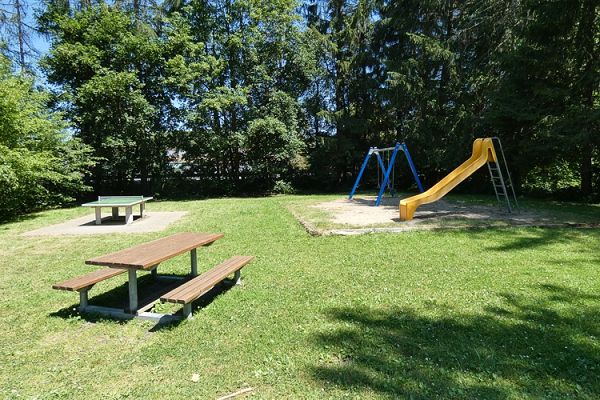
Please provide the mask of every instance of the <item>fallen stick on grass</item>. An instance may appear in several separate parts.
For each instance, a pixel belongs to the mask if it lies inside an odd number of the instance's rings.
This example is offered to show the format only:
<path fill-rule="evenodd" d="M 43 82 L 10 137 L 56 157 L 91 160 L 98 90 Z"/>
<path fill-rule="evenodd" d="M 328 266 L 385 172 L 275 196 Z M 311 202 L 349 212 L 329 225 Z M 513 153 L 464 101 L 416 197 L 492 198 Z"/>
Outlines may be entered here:
<path fill-rule="evenodd" d="M 245 388 L 233 393 L 220 397 L 216 400 L 223 400 L 232 399 L 238 396 L 252 392 L 254 389 L 251 387 L 247 387 L 249 388 Z"/>

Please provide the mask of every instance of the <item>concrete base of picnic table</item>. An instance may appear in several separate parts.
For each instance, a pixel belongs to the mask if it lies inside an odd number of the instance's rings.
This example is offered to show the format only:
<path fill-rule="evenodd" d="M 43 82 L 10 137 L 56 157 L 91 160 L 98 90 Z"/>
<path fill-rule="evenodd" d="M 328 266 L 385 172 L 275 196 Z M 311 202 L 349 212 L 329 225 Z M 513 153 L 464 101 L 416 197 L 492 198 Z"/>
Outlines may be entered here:
<path fill-rule="evenodd" d="M 155 323 L 166 323 L 183 320 L 183 316 L 172 314 L 165 314 L 150 312 L 138 312 L 134 314 L 131 314 L 119 309 L 99 306 L 89 305 L 84 308 L 80 308 L 80 311 L 102 315 L 118 319 L 131 319 L 136 318 L 151 321 Z"/>

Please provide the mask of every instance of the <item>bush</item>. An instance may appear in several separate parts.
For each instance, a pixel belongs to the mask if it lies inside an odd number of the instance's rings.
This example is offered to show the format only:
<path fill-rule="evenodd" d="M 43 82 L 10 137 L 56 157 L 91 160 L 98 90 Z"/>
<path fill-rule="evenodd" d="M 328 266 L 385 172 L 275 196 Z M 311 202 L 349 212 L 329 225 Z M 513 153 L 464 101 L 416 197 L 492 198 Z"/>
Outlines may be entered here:
<path fill-rule="evenodd" d="M 295 193 L 295 189 L 293 187 L 291 183 L 281 180 L 277 180 L 274 185 L 272 192 L 276 194 L 291 194 Z"/>
<path fill-rule="evenodd" d="M 48 111 L 47 104 L 48 94 L 35 89 L 33 80 L 22 76 L 16 76 L 11 73 L 6 59 L 0 57 L 0 220 L 5 220 L 17 214 L 59 205 L 73 200 L 76 195 L 88 188 L 83 184 L 84 175 L 93 162 L 90 156 L 91 149 L 69 135 L 67 127 L 60 114 Z"/>

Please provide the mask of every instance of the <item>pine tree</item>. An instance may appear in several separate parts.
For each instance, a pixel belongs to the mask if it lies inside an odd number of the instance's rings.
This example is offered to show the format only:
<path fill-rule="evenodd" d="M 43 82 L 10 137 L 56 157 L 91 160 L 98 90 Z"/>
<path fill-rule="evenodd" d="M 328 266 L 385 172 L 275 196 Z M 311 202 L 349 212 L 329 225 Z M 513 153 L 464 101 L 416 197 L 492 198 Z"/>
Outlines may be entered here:
<path fill-rule="evenodd" d="M 21 73 L 31 72 L 37 53 L 32 43 L 32 35 L 37 34 L 36 29 L 27 23 L 26 20 L 29 10 L 28 4 L 23 0 L 9 0 L 0 11 L 0 26 L 2 34 L 2 38 L 6 47 L 5 51 L 10 58 L 14 61 Z"/>

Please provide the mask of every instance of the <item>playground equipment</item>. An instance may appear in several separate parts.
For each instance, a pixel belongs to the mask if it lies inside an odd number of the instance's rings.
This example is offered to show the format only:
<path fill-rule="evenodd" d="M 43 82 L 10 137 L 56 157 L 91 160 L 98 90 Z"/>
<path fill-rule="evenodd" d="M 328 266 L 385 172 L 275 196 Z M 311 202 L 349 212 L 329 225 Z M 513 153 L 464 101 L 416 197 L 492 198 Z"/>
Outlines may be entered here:
<path fill-rule="evenodd" d="M 352 189 L 349 195 L 349 199 L 352 199 L 370 159 L 371 155 L 375 154 L 378 162 L 378 177 L 379 191 L 375 206 L 379 206 L 386 187 L 390 190 L 391 195 L 394 196 L 395 194 L 393 186 L 394 180 L 394 164 L 399 151 L 403 152 L 407 160 L 419 190 L 422 194 L 423 188 L 417 172 L 407 147 L 404 143 L 396 143 L 395 147 L 380 148 L 374 147 L 370 147 L 368 152 L 364 160 L 359 173 Z M 384 156 L 387 160 L 384 162 Z"/>
<path fill-rule="evenodd" d="M 435 185 L 425 192 L 400 201 L 400 216 L 401 220 L 411 220 L 416 210 L 420 205 L 435 202 L 441 198 L 480 168 L 487 164 L 491 179 L 498 202 L 505 201 L 508 211 L 512 213 L 513 207 L 510 202 L 514 200 L 514 207 L 518 207 L 516 196 L 502 147 L 500 139 L 496 137 L 490 138 L 479 138 L 474 141 L 472 153 L 471 157 Z M 496 151 L 500 151 L 504 172 L 497 155 Z"/>

